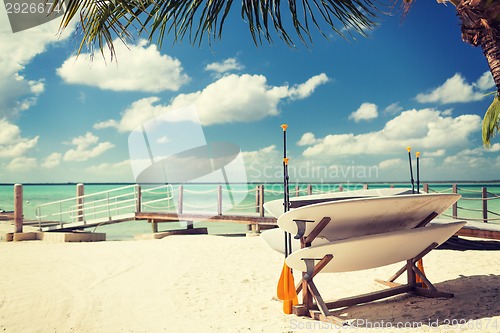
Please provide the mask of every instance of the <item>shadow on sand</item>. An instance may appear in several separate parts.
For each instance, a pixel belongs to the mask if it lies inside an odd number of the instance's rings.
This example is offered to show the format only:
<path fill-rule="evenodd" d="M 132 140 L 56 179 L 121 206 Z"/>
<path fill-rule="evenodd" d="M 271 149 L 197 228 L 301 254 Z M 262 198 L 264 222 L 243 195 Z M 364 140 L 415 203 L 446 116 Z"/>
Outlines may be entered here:
<path fill-rule="evenodd" d="M 450 299 L 434 298 L 427 298 L 406 294 L 375 302 L 354 306 L 332 311 L 333 315 L 352 321 L 354 326 L 367 327 L 378 327 L 374 325 L 396 326 L 400 323 L 411 325 L 415 327 L 424 325 L 434 327 L 442 325 L 466 324 L 470 320 L 474 320 L 496 316 L 500 315 L 500 275 L 478 275 L 476 276 L 462 276 L 456 279 L 435 284 L 436 288 L 441 291 L 454 293 L 455 297 Z M 500 322 L 496 322 L 497 326 L 500 332 Z M 490 325 L 496 324 L 491 321 Z"/>

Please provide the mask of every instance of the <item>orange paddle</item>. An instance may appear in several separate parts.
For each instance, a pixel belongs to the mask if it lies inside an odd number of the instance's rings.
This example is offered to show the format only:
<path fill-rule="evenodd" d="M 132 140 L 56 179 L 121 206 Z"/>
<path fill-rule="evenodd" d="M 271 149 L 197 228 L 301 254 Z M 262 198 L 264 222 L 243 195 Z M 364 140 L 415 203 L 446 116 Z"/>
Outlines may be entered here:
<path fill-rule="evenodd" d="M 423 259 L 419 259 L 417 262 L 417 268 L 425 275 L 423 263 Z M 416 281 L 417 283 L 421 283 L 423 288 L 428 288 L 428 287 L 423 281 L 418 274 L 417 276 L 416 274 Z"/>
<path fill-rule="evenodd" d="M 293 305 L 298 304 L 298 299 L 295 287 L 294 279 L 292 270 L 287 266 L 285 261 L 278 283 L 277 290 L 278 299 L 283 300 L 283 310 L 285 314 L 291 314 L 292 312 Z M 284 124 L 280 126 L 283 130 L 284 152 L 283 164 L 284 176 L 284 212 L 287 212 L 289 208 L 288 179 L 288 171 L 287 169 L 289 160 L 286 156 L 286 131 L 288 125 Z M 292 252 L 291 243 L 289 235 L 285 231 L 285 258 Z"/>
<path fill-rule="evenodd" d="M 285 314 L 292 314 L 292 309 L 294 305 L 298 304 L 298 298 L 296 293 L 293 275 L 291 270 L 285 263 L 284 268 L 284 284 L 283 288 L 284 288 L 283 310 Z"/>

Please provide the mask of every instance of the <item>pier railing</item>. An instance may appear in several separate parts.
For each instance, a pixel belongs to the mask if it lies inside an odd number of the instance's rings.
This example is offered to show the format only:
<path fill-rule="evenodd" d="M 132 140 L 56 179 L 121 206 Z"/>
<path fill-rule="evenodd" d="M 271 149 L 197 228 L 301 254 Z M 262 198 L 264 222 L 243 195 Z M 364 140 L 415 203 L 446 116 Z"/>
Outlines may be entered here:
<path fill-rule="evenodd" d="M 141 212 L 170 212 L 179 214 L 197 212 L 213 216 L 236 215 L 252 217 L 265 217 L 266 213 L 263 207 L 265 202 L 271 200 L 281 199 L 283 191 L 282 185 L 278 184 L 229 186 L 216 184 L 202 186 L 182 185 L 165 185 L 143 188 L 136 184 L 90 194 L 84 194 L 83 184 L 78 184 L 76 197 L 38 205 L 36 209 L 36 218 L 41 229 L 43 223 L 49 221 L 53 224 L 59 224 L 60 228 L 68 224 L 85 228 L 90 224 L 97 225 L 101 223 L 106 224 L 110 221 L 134 220 L 134 214 Z M 462 197 L 450 210 L 442 214 L 443 216 L 462 220 L 500 223 L 500 212 L 496 203 L 493 209 L 492 201 L 500 199 L 500 191 L 490 192 L 486 186 L 480 189 L 454 184 L 444 190 L 442 185 L 435 185 L 423 184 L 423 190 L 427 192 L 441 192 L 460 193 Z M 323 191 L 323 186 L 308 185 L 290 186 L 290 196 L 299 196 L 329 192 L 344 191 L 343 185 L 333 185 L 329 187 L 329 191 Z M 16 230 L 22 225 L 22 184 L 14 187 L 16 200 L 15 204 Z M 368 188 L 368 185 L 360 185 L 355 188 Z"/>
<path fill-rule="evenodd" d="M 495 206 L 497 211 L 490 209 L 492 201 L 500 199 L 500 194 L 488 191 L 488 187 L 481 187 L 481 189 L 472 189 L 465 187 L 461 187 L 457 184 L 451 184 L 449 188 L 437 190 L 430 188 L 435 185 L 425 183 L 422 188 L 423 191 L 429 193 L 457 193 L 462 195 L 462 198 L 457 202 L 446 212 L 440 216 L 469 221 L 489 223 L 500 223 L 500 210 L 497 209 L 500 207 L 500 201 Z M 322 194 L 330 192 L 335 192 L 344 191 L 344 187 L 341 184 L 326 191 L 315 188 L 313 185 L 291 186 L 289 190 L 291 196 L 296 196 L 316 194 Z M 263 213 L 263 207 L 264 199 L 270 194 L 277 196 L 282 196 L 283 190 L 276 190 L 265 188 L 263 184 L 256 187 L 256 208 L 257 212 L 261 211 Z M 362 184 L 355 188 L 369 189 L 369 184 Z M 260 194 L 260 191 L 264 191 L 266 195 Z M 444 186 L 438 185 L 442 188 Z M 394 187 L 392 184 L 390 187 Z"/>
<path fill-rule="evenodd" d="M 207 185 L 202 189 L 187 188 L 181 185 L 174 189 L 176 207 L 171 208 L 179 214 L 196 211 L 202 211 L 208 214 L 222 215 L 227 214 L 241 214 L 249 216 L 267 216 L 263 207 L 265 202 L 282 198 L 283 192 L 282 185 L 268 184 L 266 185 L 257 185 L 244 190 L 229 190 L 220 185 Z M 484 186 L 480 190 L 457 186 L 457 184 L 453 184 L 448 188 L 437 190 L 428 184 L 423 184 L 422 190 L 429 193 L 441 192 L 458 193 L 462 195 L 461 199 L 446 212 L 442 216 L 461 220 L 500 223 L 500 211 L 488 208 L 492 206 L 487 203 L 500 199 L 500 194 L 491 192 Z M 290 186 L 289 192 L 291 196 L 298 196 L 342 191 L 346 189 L 341 185 L 332 186 L 328 191 L 324 191 L 316 186 L 310 185 Z M 248 198 L 236 205 L 228 199 L 228 192 L 244 192 Z M 369 189 L 369 184 L 362 184 L 355 188 Z M 203 202 L 195 199 L 203 196 Z"/>
<path fill-rule="evenodd" d="M 101 223 L 104 224 L 111 221 L 125 220 L 134 218 L 136 212 L 140 212 L 144 206 L 151 206 L 161 203 L 163 207 L 168 207 L 173 198 L 172 193 L 171 185 L 163 185 L 147 189 L 143 189 L 138 185 L 131 185 L 94 193 L 90 194 L 84 194 L 84 184 L 77 184 L 77 197 L 75 197 L 38 205 L 35 209 L 36 218 L 39 224 L 39 229 L 42 230 L 42 223 L 46 221 L 59 223 L 59 228 L 63 228 L 67 224 L 84 227 Z"/>
<path fill-rule="evenodd" d="M 452 184 L 451 188 L 445 190 L 437 191 L 430 189 L 428 184 L 424 184 L 424 190 L 427 192 L 436 192 L 443 193 L 447 192 L 452 193 L 458 193 L 462 195 L 462 198 L 451 207 L 451 212 L 446 212 L 441 215 L 452 218 L 486 223 L 491 222 L 496 223 L 500 223 L 500 212 L 496 212 L 490 209 L 488 203 L 494 200 L 500 200 L 500 195 L 488 191 L 487 187 L 483 187 L 479 190 L 475 189 L 469 189 L 464 187 L 460 187 L 456 184 Z"/>
<path fill-rule="evenodd" d="M 266 216 L 263 206 L 266 201 L 282 198 L 283 189 L 275 185 L 258 185 L 244 189 L 229 189 L 219 184 L 201 186 L 196 189 L 188 185 L 164 185 L 148 188 L 142 188 L 138 185 L 131 185 L 110 190 L 79 196 L 72 198 L 40 205 L 36 207 L 37 220 L 66 221 L 74 222 L 100 218 L 111 218 L 120 214 L 147 211 L 176 212 L 180 214 L 187 212 L 203 212 L 210 214 L 222 215 L 229 211 L 233 214 Z M 423 191 L 430 193 L 435 192 L 445 192 L 462 194 L 462 198 L 447 212 L 441 215 L 447 217 L 472 221 L 493 222 L 500 221 L 500 213 L 489 209 L 488 203 L 494 200 L 500 200 L 500 195 L 488 191 L 487 187 L 483 187 L 479 190 L 460 187 L 456 184 L 452 184 L 450 188 L 438 190 L 433 189 L 429 184 L 423 184 Z M 344 187 L 340 185 L 331 188 L 327 191 L 323 191 L 312 185 L 290 186 L 290 196 L 298 196 L 331 192 L 345 191 Z M 244 201 L 235 202 L 232 196 L 246 197 Z M 368 189 L 369 185 L 365 184 L 358 187 Z"/>

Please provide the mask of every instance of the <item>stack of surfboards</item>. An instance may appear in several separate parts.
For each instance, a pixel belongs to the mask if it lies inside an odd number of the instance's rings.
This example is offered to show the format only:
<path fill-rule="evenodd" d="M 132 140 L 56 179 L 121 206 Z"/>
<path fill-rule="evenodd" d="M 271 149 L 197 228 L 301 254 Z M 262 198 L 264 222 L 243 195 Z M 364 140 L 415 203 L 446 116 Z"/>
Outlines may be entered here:
<path fill-rule="evenodd" d="M 268 201 L 264 206 L 268 212 L 278 218 L 279 229 L 274 229 L 263 232 L 261 236 L 273 249 L 284 253 L 284 230 L 296 237 L 292 243 L 292 252 L 286 260 L 288 267 L 306 272 L 304 258 L 321 258 L 327 254 L 333 254 L 334 258 L 321 272 L 338 272 L 362 270 L 386 265 L 413 258 L 423 251 L 433 243 L 442 244 L 466 224 L 461 221 L 453 221 L 449 223 L 436 225 L 428 225 L 429 220 L 447 210 L 460 198 L 459 194 L 420 193 L 415 195 L 409 189 L 374 189 L 331 193 L 290 198 L 290 211 L 283 213 L 283 200 Z M 313 241 L 310 247 L 300 249 L 299 237 L 308 235 L 324 217 L 330 217 L 330 221 Z"/>

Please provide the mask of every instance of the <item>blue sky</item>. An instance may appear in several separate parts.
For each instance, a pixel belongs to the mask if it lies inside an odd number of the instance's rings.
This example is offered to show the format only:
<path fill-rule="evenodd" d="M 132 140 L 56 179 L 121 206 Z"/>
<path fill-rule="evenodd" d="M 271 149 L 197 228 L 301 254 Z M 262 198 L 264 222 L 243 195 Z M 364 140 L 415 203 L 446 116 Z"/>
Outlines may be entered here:
<path fill-rule="evenodd" d="M 104 60 L 98 53 L 92 62 L 85 53 L 75 58 L 77 43 L 73 26 L 60 37 L 56 36 L 58 22 L 52 22 L 15 34 L 11 32 L 4 6 L 0 11 L 0 134 L 0 183 L 53 182 L 135 182 L 130 160 L 128 138 L 132 130 L 146 121 L 190 105 L 196 107 L 207 141 L 229 141 L 240 146 L 249 181 L 281 181 L 282 123 L 288 123 L 288 149 L 292 181 L 312 181 L 361 183 L 373 181 L 408 181 L 409 175 L 406 145 L 421 153 L 421 181 L 468 180 L 496 180 L 500 164 L 500 144 L 497 139 L 488 151 L 481 147 L 481 119 L 492 99 L 483 95 L 495 89 L 482 51 L 461 41 L 459 22 L 452 5 L 447 6 L 430 1 L 418 1 L 403 22 L 399 14 L 379 17 L 380 26 L 371 31 L 368 39 L 355 34 L 349 41 L 333 34 L 328 41 L 315 32 L 308 48 L 298 42 L 295 48 L 286 47 L 276 36 L 274 44 L 255 47 L 237 9 L 226 25 L 222 41 L 192 47 L 187 40 L 175 46 L 168 38 L 161 49 L 140 39 L 127 47 L 116 41 L 117 61 Z"/>

